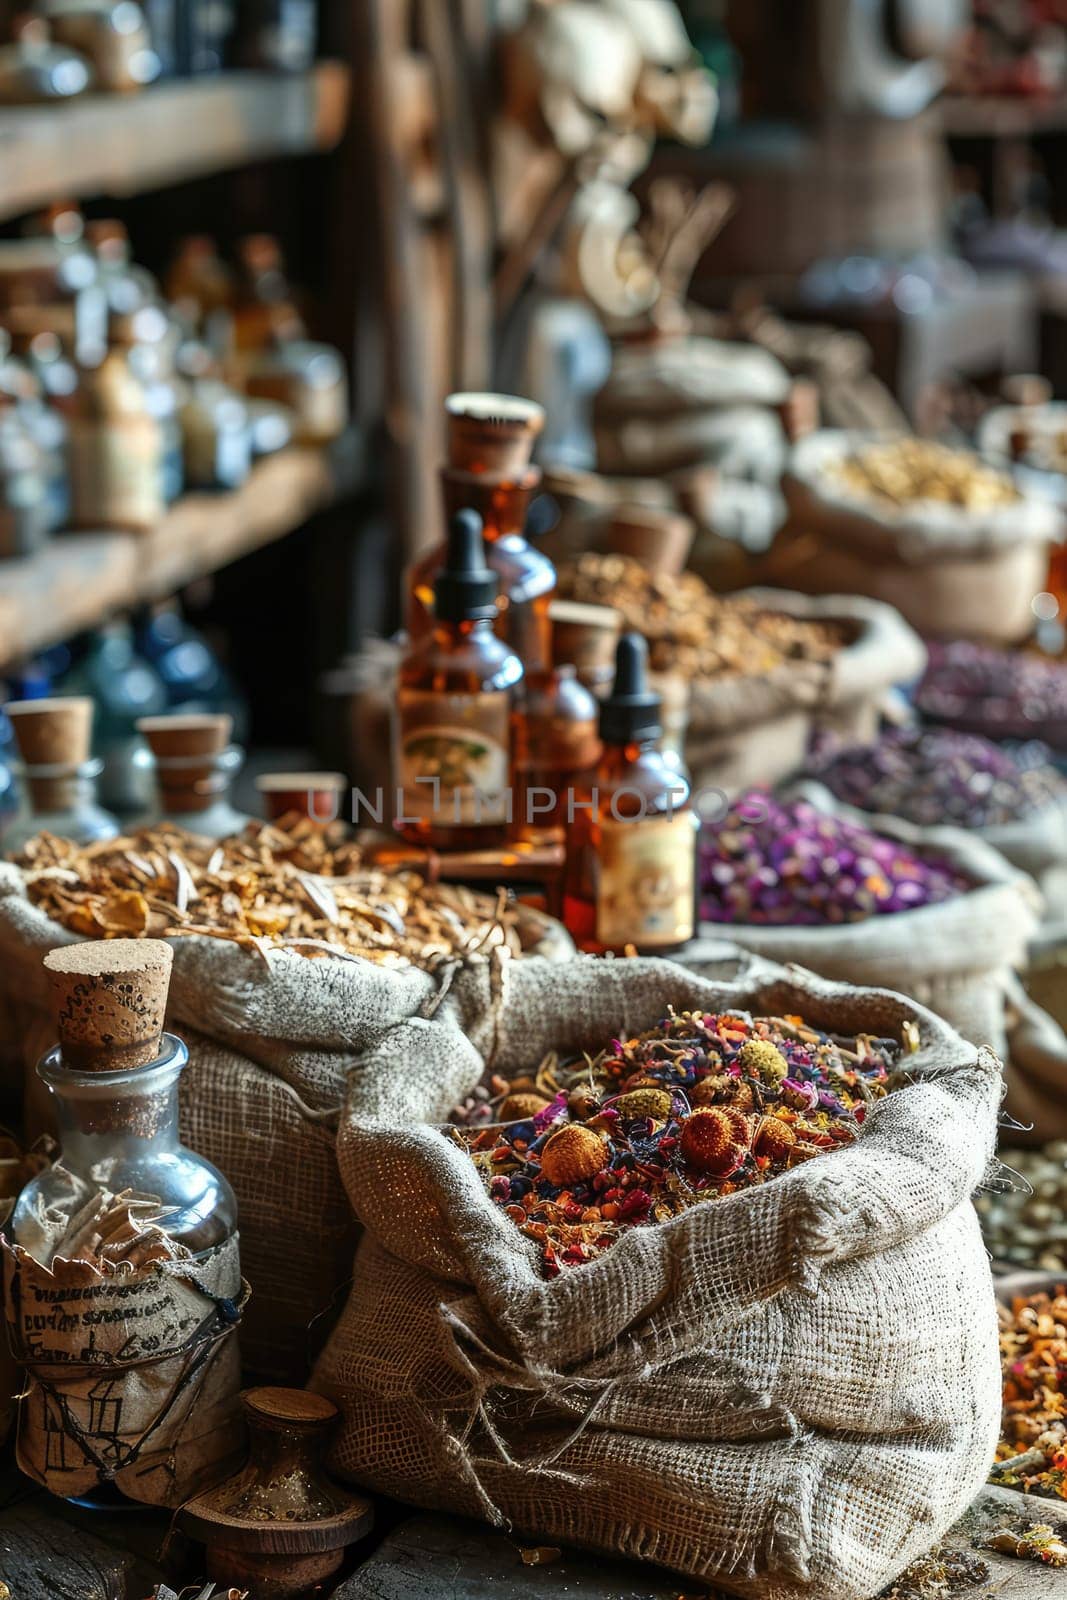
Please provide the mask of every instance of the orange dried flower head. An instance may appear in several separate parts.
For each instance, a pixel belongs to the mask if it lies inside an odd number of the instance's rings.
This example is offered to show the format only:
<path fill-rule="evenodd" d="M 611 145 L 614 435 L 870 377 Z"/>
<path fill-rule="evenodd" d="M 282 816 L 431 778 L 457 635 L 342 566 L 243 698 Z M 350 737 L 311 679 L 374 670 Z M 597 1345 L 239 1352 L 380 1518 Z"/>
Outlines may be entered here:
<path fill-rule="evenodd" d="M 513 1092 L 507 1096 L 500 1108 L 500 1120 L 505 1122 L 510 1121 L 525 1120 L 533 1117 L 550 1103 L 545 1097 L 538 1093 L 528 1092 Z"/>
<path fill-rule="evenodd" d="M 760 1077 L 764 1082 L 775 1083 L 784 1079 L 788 1070 L 786 1061 L 776 1046 L 768 1040 L 758 1039 L 749 1039 L 742 1047 L 737 1058 L 742 1070 L 750 1075 Z"/>
<path fill-rule="evenodd" d="M 684 1123 L 681 1134 L 681 1149 L 684 1159 L 699 1170 L 713 1174 L 725 1175 L 735 1170 L 744 1153 L 744 1146 L 738 1144 L 731 1114 L 722 1108 L 714 1107 L 695 1111 Z"/>
<path fill-rule="evenodd" d="M 558 1130 L 547 1142 L 541 1152 L 541 1169 L 543 1176 L 556 1186 L 567 1187 L 595 1175 L 606 1166 L 609 1156 L 608 1146 L 596 1132 L 583 1124 L 569 1124 Z"/>
<path fill-rule="evenodd" d="M 797 1144 L 797 1137 L 792 1127 L 777 1118 L 772 1117 L 764 1120 L 759 1127 L 754 1143 L 755 1153 L 759 1156 L 765 1156 L 774 1161 L 784 1160 Z"/>
<path fill-rule="evenodd" d="M 628 1120 L 647 1118 L 662 1121 L 670 1115 L 672 1101 L 670 1093 L 663 1089 L 650 1087 L 634 1090 L 621 1096 L 615 1103 L 620 1116 Z"/>

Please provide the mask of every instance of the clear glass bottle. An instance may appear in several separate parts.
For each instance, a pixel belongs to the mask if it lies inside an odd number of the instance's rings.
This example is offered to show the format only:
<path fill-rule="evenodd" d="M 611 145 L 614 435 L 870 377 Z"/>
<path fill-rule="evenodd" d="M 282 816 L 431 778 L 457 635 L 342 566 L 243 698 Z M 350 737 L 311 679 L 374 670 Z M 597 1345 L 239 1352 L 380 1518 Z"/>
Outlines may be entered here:
<path fill-rule="evenodd" d="M 24 1309 L 17 1314 L 16 1348 L 26 1365 L 18 1450 L 21 1468 L 53 1492 L 93 1506 L 178 1504 L 217 1470 L 237 1445 L 235 1423 L 240 1374 L 235 1335 L 242 1300 L 236 1200 L 228 1181 L 210 1162 L 182 1145 L 178 1127 L 178 1080 L 189 1056 L 183 1041 L 163 1030 L 172 959 L 171 948 L 159 940 L 114 940 L 61 946 L 43 958 L 59 1038 L 36 1069 L 50 1096 L 60 1147 L 56 1160 L 23 1187 L 4 1232 L 21 1251 L 6 1258 L 29 1304 L 39 1286 L 56 1285 L 55 1298 L 78 1302 L 75 1314 L 36 1329 Z M 181 1458 L 181 1418 L 202 1396 L 210 1412 L 193 1457 Z M 78 1363 L 99 1365 L 104 1377 L 87 1391 L 78 1376 Z M 204 1344 L 210 1342 L 210 1369 L 203 1365 Z"/>
<path fill-rule="evenodd" d="M 19 781 L 20 807 L 0 839 L 5 854 L 16 855 L 37 833 L 46 832 L 83 844 L 114 837 L 120 832 L 114 818 L 96 804 L 96 781 L 103 763 L 89 759 L 93 706 L 88 697 L 42 698 L 11 702 L 5 709 L 20 757 L 12 767 Z"/>
<path fill-rule="evenodd" d="M 339 353 L 329 345 L 303 339 L 288 339 L 274 347 L 245 359 L 238 357 L 233 377 L 250 397 L 279 402 L 294 414 L 297 442 L 306 445 L 326 445 L 343 432 L 348 422 L 348 395 L 344 363 Z"/>
<path fill-rule="evenodd" d="M 158 1202 L 160 1224 L 169 1237 L 198 1255 L 222 1245 L 236 1230 L 238 1206 L 228 1181 L 213 1165 L 181 1144 L 178 1129 L 178 1081 L 188 1059 L 188 1049 L 179 1037 L 164 1032 L 157 1059 L 133 1070 L 77 1071 L 66 1066 L 61 1045 L 54 1046 L 41 1059 L 36 1070 L 50 1093 L 60 1148 L 58 1159 L 25 1186 L 16 1205 L 11 1226 L 15 1240 L 30 1249 L 37 1239 L 41 1212 L 69 1218 L 95 1193 L 103 1189 L 116 1196 L 127 1190 Z"/>
<path fill-rule="evenodd" d="M 180 414 L 186 479 L 189 487 L 200 490 L 234 490 L 247 480 L 252 468 L 253 433 L 251 419 L 242 398 L 226 385 L 213 380 L 204 380 L 192 386 Z"/>
<path fill-rule="evenodd" d="M 116 819 L 96 803 L 96 782 L 104 763 L 97 757 L 72 770 L 61 766 L 27 766 L 21 762 L 13 764 L 11 769 L 18 784 L 20 800 L 18 810 L 0 834 L 0 842 L 6 856 L 18 856 L 29 840 L 43 832 L 81 844 L 87 844 L 116 837 L 120 831 Z"/>
<path fill-rule="evenodd" d="M 523 677 L 522 663 L 494 633 L 498 577 L 487 567 L 480 518 L 468 509 L 452 517 L 446 561 L 434 580 L 434 631 L 415 642 L 400 667 L 395 732 L 395 767 L 401 813 L 395 825 L 404 838 L 437 849 L 491 849 L 505 844 L 514 814 L 513 773 L 522 763 L 523 725 L 518 703 Z"/>
<path fill-rule="evenodd" d="M 602 754 L 591 783 L 577 791 L 569 813 L 564 909 L 565 925 L 583 949 L 595 952 L 662 954 L 683 946 L 695 933 L 697 819 L 690 805 L 690 783 L 665 759 L 661 749 L 660 699 L 648 686 L 647 645 L 638 633 L 624 634 L 617 647 L 615 684 L 599 710 Z"/>
<path fill-rule="evenodd" d="M 232 806 L 229 793 L 233 780 L 243 764 L 244 751 L 230 742 L 232 718 L 222 713 L 150 717 L 139 720 L 136 727 L 147 743 L 156 785 L 156 801 L 142 821 L 146 826 L 167 821 L 205 838 L 220 839 L 239 833 L 250 819 Z"/>
<path fill-rule="evenodd" d="M 159 419 L 151 413 L 145 386 L 134 373 L 124 351 L 114 350 L 107 353 L 83 351 L 77 392 L 71 399 L 69 411 L 69 442 L 73 528 L 144 532 L 157 525 L 166 507 L 166 435 Z"/>

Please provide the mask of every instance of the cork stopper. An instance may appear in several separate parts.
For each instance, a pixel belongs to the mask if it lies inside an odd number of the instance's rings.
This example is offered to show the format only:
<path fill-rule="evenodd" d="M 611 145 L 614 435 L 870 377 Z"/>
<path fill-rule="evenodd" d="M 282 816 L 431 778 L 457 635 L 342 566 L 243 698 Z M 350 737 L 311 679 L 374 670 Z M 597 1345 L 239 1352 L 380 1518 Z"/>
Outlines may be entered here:
<path fill-rule="evenodd" d="M 185 715 L 144 717 L 138 720 L 136 726 L 159 761 L 218 755 L 228 746 L 232 731 L 232 718 L 227 714 L 189 714 Z"/>
<path fill-rule="evenodd" d="M 155 716 L 138 719 L 136 726 L 155 756 L 157 784 L 166 810 L 172 814 L 195 813 L 209 809 L 220 786 L 217 776 L 217 760 L 228 747 L 232 728 L 232 718 L 227 714 L 189 714 L 173 716 Z"/>
<path fill-rule="evenodd" d="M 89 761 L 94 703 L 89 696 L 18 701 L 7 704 L 4 709 L 11 721 L 20 756 L 27 767 L 50 766 L 77 768 Z"/>
<path fill-rule="evenodd" d="M 449 395 L 445 401 L 448 430 L 448 465 L 457 470 L 514 478 L 521 475 L 529 466 L 535 441 L 544 424 L 545 414 L 542 407 L 523 398 L 492 393 L 463 392 Z"/>
<path fill-rule="evenodd" d="M 572 664 L 576 667 L 579 678 L 592 688 L 602 681 L 610 682 L 614 674 L 615 653 L 623 622 L 622 614 L 614 608 L 554 598 L 549 605 L 549 615 L 552 627 L 552 652 L 554 665 Z"/>
<path fill-rule="evenodd" d="M 690 518 L 676 512 L 641 506 L 632 506 L 617 510 L 606 520 L 601 537 L 604 549 L 612 553 L 637 559 L 650 572 L 671 577 L 679 575 L 685 568 L 695 534 L 695 525 Z"/>
<path fill-rule="evenodd" d="M 348 786 L 344 775 L 336 772 L 304 772 L 300 773 L 264 773 L 255 778 L 255 787 L 263 797 L 266 814 L 270 820 L 276 820 L 286 815 L 295 814 L 317 822 L 326 823 L 336 819 L 340 808 L 340 797 Z"/>
<path fill-rule="evenodd" d="M 326 1397 L 310 1391 L 276 1386 L 263 1386 L 246 1390 L 240 1398 L 250 1421 L 286 1431 L 316 1433 L 332 1426 L 339 1414 L 336 1405 Z"/>
<path fill-rule="evenodd" d="M 174 952 L 164 941 L 120 939 L 82 943 L 52 950 L 44 959 L 55 1010 L 57 1031 L 64 1066 L 75 1071 L 122 1071 L 144 1066 L 159 1057 Z"/>

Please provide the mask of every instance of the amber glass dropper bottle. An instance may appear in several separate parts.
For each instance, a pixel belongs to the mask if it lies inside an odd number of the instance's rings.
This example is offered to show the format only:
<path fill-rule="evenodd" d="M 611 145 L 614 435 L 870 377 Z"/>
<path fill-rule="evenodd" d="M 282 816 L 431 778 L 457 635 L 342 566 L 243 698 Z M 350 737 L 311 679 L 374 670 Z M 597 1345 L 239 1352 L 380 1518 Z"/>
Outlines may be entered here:
<path fill-rule="evenodd" d="M 432 631 L 414 642 L 400 668 L 396 720 L 395 763 L 398 791 L 397 830 L 408 840 L 440 850 L 492 849 L 507 843 L 514 806 L 513 773 L 521 758 L 523 725 L 517 702 L 524 675 L 521 661 L 494 632 L 498 576 L 488 567 L 480 517 L 465 509 L 451 518 L 445 563 L 434 580 L 434 623 Z"/>
<path fill-rule="evenodd" d="M 445 512 L 449 518 L 462 508 L 474 508 L 482 519 L 488 564 L 498 576 L 496 631 L 521 659 L 529 682 L 551 670 L 551 629 L 547 611 L 556 587 L 555 567 L 523 536 L 528 506 L 542 476 L 539 468 L 530 464 L 533 448 L 544 421 L 543 408 L 520 397 L 487 393 L 459 393 L 447 396 L 448 458 L 441 475 Z M 438 545 L 417 561 L 407 576 L 406 626 L 412 639 L 419 638 L 433 625 L 432 580 L 443 559 L 443 547 Z"/>
<path fill-rule="evenodd" d="M 659 954 L 679 948 L 693 936 L 695 925 L 696 818 L 691 806 L 689 782 L 668 764 L 659 746 L 662 734 L 660 698 L 648 685 L 647 645 L 640 635 L 628 632 L 618 641 L 613 689 L 601 703 L 599 723 L 602 752 L 591 783 L 581 787 L 570 801 L 564 915 L 568 929 L 585 950 Z"/>

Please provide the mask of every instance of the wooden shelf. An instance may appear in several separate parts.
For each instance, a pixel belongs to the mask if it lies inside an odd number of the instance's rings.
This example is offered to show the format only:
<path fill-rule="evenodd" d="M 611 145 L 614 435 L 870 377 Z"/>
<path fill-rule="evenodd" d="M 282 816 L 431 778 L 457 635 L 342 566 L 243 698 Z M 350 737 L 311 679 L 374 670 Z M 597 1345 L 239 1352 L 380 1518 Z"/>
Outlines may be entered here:
<path fill-rule="evenodd" d="M 290 449 L 259 464 L 244 487 L 231 493 L 186 495 L 151 532 L 141 535 L 102 532 L 60 534 L 31 558 L 0 561 L 0 666 L 6 665 L 125 609 L 169 595 L 186 584 L 288 534 L 353 487 L 359 474 L 356 441 L 347 436 L 342 447 L 329 451 Z"/>
<path fill-rule="evenodd" d="M 349 73 L 342 63 L 324 60 L 307 73 L 286 74 L 238 72 L 167 82 L 139 93 L 86 96 L 66 104 L 0 109 L 0 218 L 7 218 L 55 200 L 57 194 L 75 199 L 95 195 L 128 196 L 264 159 L 334 148 L 343 134 L 348 108 Z"/>

